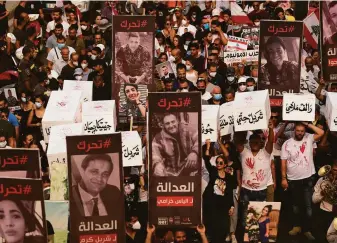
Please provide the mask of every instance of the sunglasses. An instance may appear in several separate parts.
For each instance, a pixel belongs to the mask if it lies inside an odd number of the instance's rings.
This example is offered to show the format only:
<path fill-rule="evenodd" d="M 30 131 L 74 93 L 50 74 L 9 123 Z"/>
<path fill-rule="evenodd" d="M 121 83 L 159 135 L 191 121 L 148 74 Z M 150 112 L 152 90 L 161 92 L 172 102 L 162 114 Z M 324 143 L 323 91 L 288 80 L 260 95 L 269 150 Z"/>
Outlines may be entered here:
<path fill-rule="evenodd" d="M 166 23 L 166 25 L 170 26 L 172 24 L 170 23 Z"/>
<path fill-rule="evenodd" d="M 239 83 L 238 85 L 240 86 L 245 85 L 247 84 L 245 83 Z"/>
<path fill-rule="evenodd" d="M 271 116 L 271 119 L 278 119 L 279 116 Z"/>
<path fill-rule="evenodd" d="M 216 165 L 224 165 L 224 162 L 222 161 L 216 161 Z"/>

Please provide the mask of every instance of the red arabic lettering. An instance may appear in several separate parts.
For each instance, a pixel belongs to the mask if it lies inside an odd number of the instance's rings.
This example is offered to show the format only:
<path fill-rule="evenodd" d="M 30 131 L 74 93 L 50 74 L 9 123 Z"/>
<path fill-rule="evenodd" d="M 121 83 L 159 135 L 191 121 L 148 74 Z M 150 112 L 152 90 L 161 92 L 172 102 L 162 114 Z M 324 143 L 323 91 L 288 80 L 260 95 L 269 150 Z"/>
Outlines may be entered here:
<path fill-rule="evenodd" d="M 121 27 L 126 29 L 129 30 L 133 28 L 142 28 L 146 27 L 148 23 L 147 20 L 141 20 L 143 21 L 138 20 L 136 21 L 132 21 L 128 22 L 128 20 L 123 20 L 125 21 L 122 21 L 120 25 Z"/>
<path fill-rule="evenodd" d="M 274 33 L 275 36 L 278 33 L 290 33 L 294 31 L 295 29 L 295 28 L 292 24 L 288 29 L 288 26 L 280 27 L 276 27 L 273 25 L 272 25 L 268 27 L 268 32 L 273 33 Z"/>
<path fill-rule="evenodd" d="M 157 104 L 160 108 L 166 108 L 166 110 L 170 110 L 172 108 L 178 108 L 185 107 L 189 107 L 191 103 L 191 98 L 189 97 L 185 97 L 187 98 L 178 98 L 178 100 L 173 100 L 169 101 L 168 102 L 166 98 L 160 99 Z"/>
<path fill-rule="evenodd" d="M 98 149 L 107 148 L 111 146 L 112 145 L 111 140 L 111 138 L 109 138 L 105 140 L 98 140 L 97 143 L 91 142 L 93 143 L 86 143 L 86 141 L 82 141 L 77 144 L 77 149 L 81 150 L 85 150 L 83 151 L 88 152 L 93 149 Z"/>
<path fill-rule="evenodd" d="M 28 157 L 27 155 L 24 155 L 20 156 L 16 156 L 3 158 L 2 164 L 1 168 L 7 167 L 5 166 L 7 165 L 19 165 L 17 164 L 25 165 L 28 161 Z"/>

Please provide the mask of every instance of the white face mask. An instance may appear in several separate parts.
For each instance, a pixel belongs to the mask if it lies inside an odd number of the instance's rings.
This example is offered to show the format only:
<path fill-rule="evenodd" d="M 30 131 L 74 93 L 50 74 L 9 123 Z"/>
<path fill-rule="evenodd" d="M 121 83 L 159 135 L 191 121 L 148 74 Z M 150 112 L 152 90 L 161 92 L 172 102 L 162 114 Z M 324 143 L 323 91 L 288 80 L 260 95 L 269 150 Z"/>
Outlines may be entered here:
<path fill-rule="evenodd" d="M 189 92 L 188 89 L 183 89 L 181 90 L 179 91 L 181 92 Z"/>
<path fill-rule="evenodd" d="M 260 22 L 254 22 L 255 26 L 260 26 Z"/>
<path fill-rule="evenodd" d="M 227 76 L 227 80 L 230 82 L 233 82 L 235 78 L 234 76 L 230 76 L 228 78 Z"/>
<path fill-rule="evenodd" d="M 175 62 L 175 58 L 172 56 L 170 56 L 169 59 L 169 61 L 174 62 Z"/>
<path fill-rule="evenodd" d="M 246 90 L 246 85 L 240 85 L 239 88 L 239 90 L 243 92 L 244 91 Z"/>
<path fill-rule="evenodd" d="M 85 30 L 89 27 L 85 25 L 81 25 L 81 29 L 84 30 Z"/>
<path fill-rule="evenodd" d="M 216 76 L 216 72 L 211 72 L 208 74 L 212 77 L 215 77 Z"/>
<path fill-rule="evenodd" d="M 25 97 L 21 97 L 21 101 L 25 103 L 27 100 Z"/>
<path fill-rule="evenodd" d="M 83 69 L 87 68 L 88 64 L 82 63 L 84 64 L 81 64 L 82 69 Z"/>
<path fill-rule="evenodd" d="M 52 79 L 53 77 L 50 73 L 48 76 L 48 79 Z"/>
<path fill-rule="evenodd" d="M 247 87 L 247 90 L 250 91 L 254 91 L 254 86 L 251 86 Z"/>
<path fill-rule="evenodd" d="M 78 66 L 78 62 L 72 62 L 74 66 Z"/>
<path fill-rule="evenodd" d="M 91 59 L 94 60 L 95 60 L 97 56 L 95 55 L 91 55 Z"/>
<path fill-rule="evenodd" d="M 42 106 L 43 105 L 39 102 L 35 102 L 36 109 L 37 108 L 41 108 Z"/>
<path fill-rule="evenodd" d="M 47 86 L 48 84 L 49 86 L 50 80 L 49 79 L 45 81 Z"/>
<path fill-rule="evenodd" d="M 191 65 L 186 65 L 186 70 L 189 71 L 192 69 Z"/>
<path fill-rule="evenodd" d="M 186 25 L 187 23 L 187 22 L 184 18 L 182 21 L 182 25 Z"/>
<path fill-rule="evenodd" d="M 77 76 L 74 78 L 78 81 L 81 81 L 82 80 L 82 76 Z"/>
<path fill-rule="evenodd" d="M 135 230 L 140 230 L 141 229 L 141 225 L 139 221 L 137 221 L 133 224 L 132 225 L 132 229 Z"/>
<path fill-rule="evenodd" d="M 5 148 L 7 144 L 7 141 L 2 141 L 4 142 L 0 142 L 0 148 Z"/>

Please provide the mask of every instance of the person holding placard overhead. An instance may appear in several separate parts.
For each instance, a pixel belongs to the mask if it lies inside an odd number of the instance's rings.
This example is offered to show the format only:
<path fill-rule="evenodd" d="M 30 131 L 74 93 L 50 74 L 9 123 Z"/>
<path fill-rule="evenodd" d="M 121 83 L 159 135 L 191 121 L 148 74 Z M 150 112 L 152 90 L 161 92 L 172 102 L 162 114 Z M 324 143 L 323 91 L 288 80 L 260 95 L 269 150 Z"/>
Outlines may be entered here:
<path fill-rule="evenodd" d="M 287 140 L 282 146 L 281 154 L 282 188 L 285 190 L 289 189 L 292 200 L 292 207 L 294 216 L 293 219 L 293 229 L 288 233 L 291 235 L 297 235 L 303 231 L 305 236 L 310 240 L 315 240 L 310 231 L 311 230 L 312 206 L 312 200 L 311 200 L 313 188 L 313 184 L 315 169 L 313 158 L 313 146 L 316 141 L 319 141 L 324 134 L 323 130 L 307 122 L 296 122 L 295 127 L 294 136 Z M 315 134 L 310 134 L 306 132 L 306 128 L 310 128 Z M 300 217 L 301 212 L 301 208 L 305 210 L 305 217 Z M 304 204 L 304 207 L 299 206 Z"/>

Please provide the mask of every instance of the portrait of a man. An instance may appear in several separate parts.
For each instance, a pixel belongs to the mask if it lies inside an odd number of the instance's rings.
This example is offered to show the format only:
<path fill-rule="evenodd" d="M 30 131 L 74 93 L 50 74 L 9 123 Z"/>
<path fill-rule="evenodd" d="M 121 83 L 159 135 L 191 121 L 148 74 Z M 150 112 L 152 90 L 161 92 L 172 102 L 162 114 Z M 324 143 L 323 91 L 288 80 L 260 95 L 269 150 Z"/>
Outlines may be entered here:
<path fill-rule="evenodd" d="M 329 36 L 324 38 L 324 45 L 329 44 L 336 44 L 337 42 L 337 1 L 332 1 L 328 4 L 328 12 L 325 12 L 325 17 L 329 27 L 330 25 L 330 32 L 333 33 Z M 325 10 L 323 7 L 323 11 Z"/>
<path fill-rule="evenodd" d="M 137 32 L 130 32 L 126 33 L 122 32 L 118 32 L 116 35 L 116 48 L 115 67 L 117 78 L 117 83 L 125 83 L 147 84 L 152 83 L 152 57 L 153 33 L 143 32 L 142 35 Z"/>
<path fill-rule="evenodd" d="M 120 191 L 117 186 L 109 184 L 109 182 L 114 170 L 114 166 L 118 166 L 118 161 L 113 161 L 112 157 L 117 159 L 119 157 L 114 157 L 107 154 L 92 154 L 87 156 L 78 164 L 77 169 L 83 171 L 80 174 L 76 169 L 75 159 L 72 159 L 72 177 L 75 178 L 76 183 L 74 183 L 74 179 L 72 185 L 72 196 L 71 200 L 73 211 L 75 207 L 77 211 L 75 214 L 87 217 L 96 216 L 105 216 L 112 215 L 115 209 L 110 205 L 120 205 L 122 199 Z"/>
<path fill-rule="evenodd" d="M 160 79 L 163 81 L 176 78 L 175 77 L 175 75 L 172 69 L 170 62 L 166 62 L 156 65 L 156 68 L 158 72 Z"/>
<path fill-rule="evenodd" d="M 11 107 L 15 106 L 18 102 L 16 95 L 16 94 L 14 87 L 13 89 L 5 89 L 5 96 L 8 102 L 8 106 Z"/>
<path fill-rule="evenodd" d="M 161 129 L 154 137 L 152 141 L 152 164 L 153 176 L 161 177 L 162 176 L 182 176 L 187 175 L 191 176 L 196 175 L 198 170 L 199 156 L 199 150 L 198 133 L 196 129 L 193 128 L 199 124 L 192 124 L 198 119 L 190 117 L 187 122 L 183 119 L 184 115 L 192 115 L 192 113 L 183 114 L 185 113 L 166 113 L 159 117 L 159 126 Z"/>

